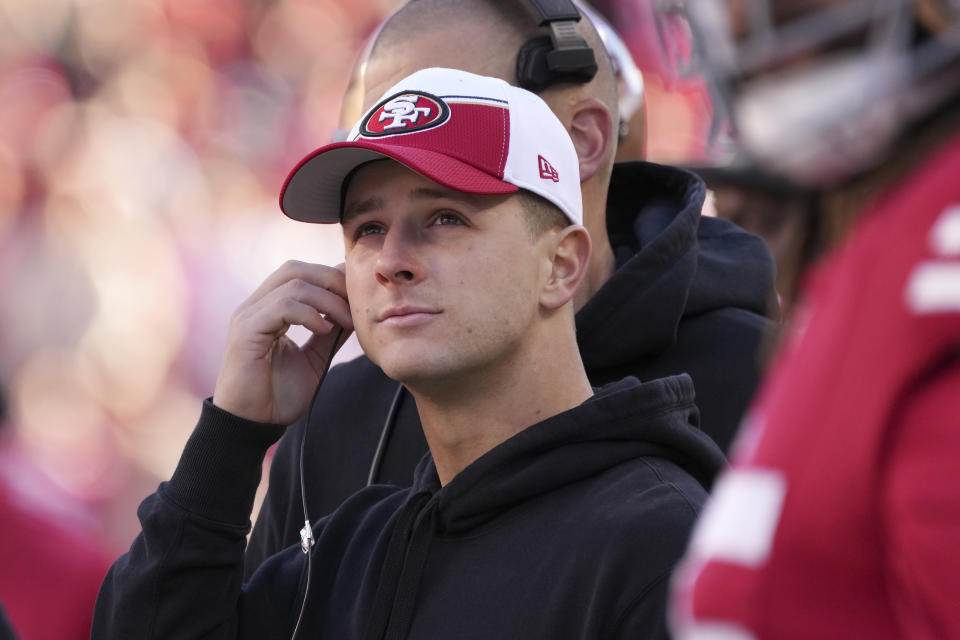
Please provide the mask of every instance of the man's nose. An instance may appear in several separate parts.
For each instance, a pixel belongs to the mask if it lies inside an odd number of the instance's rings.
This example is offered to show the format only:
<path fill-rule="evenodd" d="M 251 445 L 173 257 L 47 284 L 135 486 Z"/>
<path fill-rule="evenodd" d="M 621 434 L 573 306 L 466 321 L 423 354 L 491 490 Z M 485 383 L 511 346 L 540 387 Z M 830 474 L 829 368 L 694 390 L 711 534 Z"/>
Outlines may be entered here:
<path fill-rule="evenodd" d="M 412 232 L 398 227 L 392 227 L 384 236 L 377 259 L 376 270 L 376 277 L 379 283 L 384 285 L 393 284 L 408 284 L 418 282 L 423 276 L 423 269 L 418 257 L 418 252 L 416 248 L 416 241 Z"/>

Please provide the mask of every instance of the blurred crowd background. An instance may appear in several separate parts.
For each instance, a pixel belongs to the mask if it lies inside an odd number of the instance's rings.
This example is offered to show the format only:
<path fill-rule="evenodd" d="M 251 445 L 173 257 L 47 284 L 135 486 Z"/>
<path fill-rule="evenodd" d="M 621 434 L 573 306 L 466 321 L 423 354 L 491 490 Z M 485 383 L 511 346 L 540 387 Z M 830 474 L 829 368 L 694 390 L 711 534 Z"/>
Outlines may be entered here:
<path fill-rule="evenodd" d="M 338 121 L 340 103 L 354 59 L 368 34 L 397 3 L 384 0 L 262 1 L 224 0 L 2 0 L 0 8 L 0 375 L 8 401 L 4 449 L 37 474 L 36 483 L 86 511 L 101 528 L 102 541 L 113 552 L 127 547 L 136 531 L 135 503 L 171 471 L 198 414 L 201 398 L 211 395 L 230 312 L 270 272 L 287 258 L 339 262 L 342 250 L 337 229 L 293 223 L 280 214 L 276 198 L 286 171 L 308 150 L 328 140 Z"/>
<path fill-rule="evenodd" d="M 302 155 L 333 137 L 353 64 L 371 32 L 400 0 L 0 0 L 0 388 L 5 399 L 0 443 L 0 501 L 22 506 L 50 528 L 44 536 L 17 529 L 54 558 L 56 547 L 82 539 L 89 543 L 94 575 L 127 547 L 139 530 L 135 505 L 170 474 L 199 413 L 201 400 L 212 393 L 230 312 L 273 270 L 289 257 L 335 265 L 343 254 L 338 228 L 297 224 L 281 215 L 276 199 L 285 174 Z M 661 51 L 650 49 L 650 25 L 631 12 L 632 2 L 596 2 L 624 38 L 644 74 L 648 136 L 621 156 L 636 155 L 643 145 L 650 160 L 678 164 L 702 162 L 710 107 L 703 87 L 665 69 Z M 0 570 L 9 575 L 23 547 L 13 543 L 13 519 L 0 527 Z"/>

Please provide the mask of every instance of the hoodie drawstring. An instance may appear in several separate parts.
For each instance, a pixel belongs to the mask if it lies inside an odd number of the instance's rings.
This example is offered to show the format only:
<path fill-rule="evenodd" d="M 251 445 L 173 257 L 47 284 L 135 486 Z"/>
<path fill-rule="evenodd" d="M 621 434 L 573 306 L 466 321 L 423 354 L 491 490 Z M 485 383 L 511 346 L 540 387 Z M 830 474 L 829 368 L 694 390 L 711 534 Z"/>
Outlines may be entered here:
<path fill-rule="evenodd" d="M 368 640 L 402 639 L 407 636 L 421 578 L 428 556 L 435 523 L 436 501 L 431 502 L 431 495 L 427 493 L 418 493 L 411 498 L 397 518 L 389 540 L 369 622 L 364 638 Z"/>
<path fill-rule="evenodd" d="M 404 640 L 408 635 L 420 589 L 420 585 L 429 554 L 431 543 L 435 534 L 437 521 L 437 500 L 432 500 L 415 521 L 411 538 L 407 551 L 405 567 L 397 587 L 393 610 L 388 626 L 385 640 Z"/>

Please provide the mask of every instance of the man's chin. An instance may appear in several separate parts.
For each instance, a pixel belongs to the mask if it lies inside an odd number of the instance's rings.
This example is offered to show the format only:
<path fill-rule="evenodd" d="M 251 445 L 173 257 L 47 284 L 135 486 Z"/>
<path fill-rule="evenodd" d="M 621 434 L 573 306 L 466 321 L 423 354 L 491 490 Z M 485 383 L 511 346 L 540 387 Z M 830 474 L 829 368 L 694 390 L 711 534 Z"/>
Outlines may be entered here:
<path fill-rule="evenodd" d="M 426 384 L 433 380 L 444 377 L 444 373 L 436 370 L 423 361 L 388 361 L 378 365 L 389 378 L 402 383 L 407 386 Z"/>
<path fill-rule="evenodd" d="M 445 359 L 418 349 L 416 353 L 396 353 L 384 354 L 381 358 L 370 357 L 384 372 L 388 377 L 403 384 L 411 389 L 426 389 L 434 387 L 439 384 L 448 384 L 457 377 L 457 368 Z"/>
<path fill-rule="evenodd" d="M 390 378 L 403 384 L 411 389 L 424 389 L 447 388 L 463 377 L 472 364 L 467 352 L 454 348 L 442 341 L 432 338 L 403 336 L 384 341 L 373 341 L 369 346 L 361 343 L 368 357 Z"/>

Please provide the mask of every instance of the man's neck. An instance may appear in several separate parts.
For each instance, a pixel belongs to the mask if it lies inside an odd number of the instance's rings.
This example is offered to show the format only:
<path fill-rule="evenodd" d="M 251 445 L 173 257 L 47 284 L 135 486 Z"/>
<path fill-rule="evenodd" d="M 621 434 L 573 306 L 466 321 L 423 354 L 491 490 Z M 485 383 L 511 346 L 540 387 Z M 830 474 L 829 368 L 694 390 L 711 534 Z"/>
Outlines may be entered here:
<path fill-rule="evenodd" d="M 595 248 L 591 256 L 588 272 L 575 293 L 574 300 L 574 306 L 578 310 L 584 306 L 587 302 L 607 281 L 613 274 L 616 268 L 615 256 L 607 236 L 603 235 L 602 242 L 595 242 Z"/>
<path fill-rule="evenodd" d="M 579 405 L 593 394 L 592 388 L 587 378 L 574 341 L 570 340 L 570 346 L 548 349 L 532 349 L 486 371 L 462 375 L 441 385 L 408 385 L 416 401 L 423 429 L 442 484 L 446 484 L 463 469 L 485 453 L 531 425 Z"/>
<path fill-rule="evenodd" d="M 607 233 L 606 216 L 606 207 L 607 195 L 606 191 L 600 191 L 592 185 L 588 186 L 585 184 L 583 188 L 584 204 L 584 224 L 590 235 L 592 245 L 588 271 L 574 295 L 574 306 L 578 311 L 600 289 L 613 274 L 616 268 L 615 256 Z"/>

